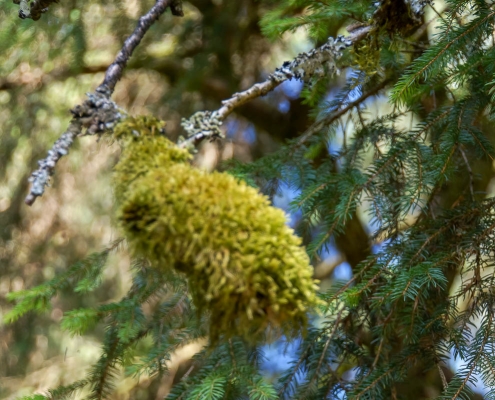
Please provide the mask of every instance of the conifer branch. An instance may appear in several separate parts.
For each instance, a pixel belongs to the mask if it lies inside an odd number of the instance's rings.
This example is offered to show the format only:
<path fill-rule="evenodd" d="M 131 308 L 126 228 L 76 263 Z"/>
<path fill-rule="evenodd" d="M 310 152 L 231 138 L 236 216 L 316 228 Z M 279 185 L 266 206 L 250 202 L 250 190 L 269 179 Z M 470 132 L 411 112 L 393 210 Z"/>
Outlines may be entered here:
<path fill-rule="evenodd" d="M 117 335 L 117 328 L 113 325 L 107 333 L 106 342 L 104 345 L 104 351 L 97 363 L 91 375 L 92 386 L 91 399 L 97 400 L 101 400 L 107 397 L 109 389 L 112 387 L 112 380 L 115 376 L 116 364 L 120 345 L 120 341 Z"/>
<path fill-rule="evenodd" d="M 358 400 L 359 399 L 371 389 L 379 382 L 387 376 L 391 374 L 393 372 L 394 368 L 395 367 L 391 367 L 378 377 L 366 387 L 359 392 L 354 399 Z"/>
<path fill-rule="evenodd" d="M 136 27 L 132 34 L 126 39 L 122 48 L 111 65 L 107 68 L 103 82 L 97 87 L 94 93 L 87 93 L 88 99 L 83 103 L 74 107 L 71 111 L 73 117 L 68 129 L 55 143 L 45 159 L 38 161 L 39 167 L 30 177 L 31 186 L 30 191 L 25 200 L 26 205 L 32 205 L 38 197 L 42 196 L 51 176 L 54 172 L 56 165 L 60 158 L 68 153 L 69 149 L 76 137 L 85 134 L 101 134 L 108 130 L 113 128 L 116 124 L 125 114 L 110 98 L 118 81 L 122 76 L 125 67 L 132 54 L 150 28 L 169 7 L 174 6 L 174 15 L 182 15 L 182 10 L 180 0 L 157 0 L 153 7 L 144 15 L 140 18 Z"/>
<path fill-rule="evenodd" d="M 328 348 L 336 332 L 339 327 L 344 309 L 343 307 L 338 313 L 332 329 L 325 342 L 325 344 L 320 356 L 316 367 L 312 377 L 308 385 L 309 388 L 313 382 L 319 377 L 319 372 L 325 360 L 327 354 Z M 329 369 L 332 370 L 331 366 Z"/>
<path fill-rule="evenodd" d="M 378 256 L 373 256 L 371 260 L 358 271 L 352 278 L 327 300 L 328 305 L 335 300 L 352 285 L 369 269 L 374 265 L 375 265 L 378 259 Z M 381 269 L 372 279 L 373 282 L 381 273 Z"/>
<path fill-rule="evenodd" d="M 482 357 L 484 353 L 484 348 L 493 333 L 490 328 L 491 328 L 493 316 L 489 310 L 488 312 L 488 326 L 483 329 L 484 333 L 482 341 L 479 345 L 477 349 L 478 350 L 474 359 L 470 363 L 469 370 L 455 394 L 452 396 L 452 400 L 457 399 L 466 386 L 478 365 L 480 357 Z"/>
<path fill-rule="evenodd" d="M 483 24 L 495 17 L 495 11 L 493 11 L 481 18 L 477 19 L 469 26 L 458 35 L 454 35 L 451 39 L 444 42 L 440 41 L 437 46 L 428 50 L 428 51 L 433 57 L 420 59 L 415 68 L 410 73 L 403 76 L 392 93 L 392 98 L 398 103 L 404 103 L 408 93 L 410 92 L 412 86 L 428 73 L 435 63 L 440 62 L 449 49 L 456 44 L 461 42 L 464 38 L 477 29 Z"/>
<path fill-rule="evenodd" d="M 473 18 L 465 21 L 447 9 L 438 42 L 429 47 L 437 49 L 457 35 L 463 43 L 454 43 L 442 57 L 450 62 L 438 59 L 412 85 L 405 97 L 425 102 L 382 117 L 360 115 L 376 84 L 386 89 L 385 77 L 408 77 L 417 64 L 407 70 L 408 59 L 401 56 L 395 40 L 391 46 L 387 34 L 406 32 L 394 18 L 409 4 L 408 10 L 421 10 L 427 0 L 387 0 L 372 5 L 379 10 L 381 26 L 374 13 L 370 37 L 383 47 L 387 57 L 378 61 L 386 74 L 369 82 L 362 73 L 351 79 L 306 133 L 275 154 L 255 163 L 239 167 L 239 176 L 283 181 L 302 190 L 292 205 L 302 210 L 301 226 L 318 228 L 318 236 L 308 229 L 309 248 L 318 248 L 332 236 L 344 234 L 354 248 L 341 251 L 347 255 L 360 246 L 370 245 L 344 223 L 358 206 L 370 212 L 372 229 L 378 226 L 372 241 L 381 238 L 380 248 L 358 256 L 349 281 L 336 283 L 322 297 L 326 304 L 324 323 L 309 328 L 306 337 L 296 342 L 297 354 L 275 386 L 281 397 L 304 399 L 308 397 L 401 398 L 431 369 L 441 376 L 420 388 L 424 392 L 431 388 L 443 393 L 442 399 L 461 397 L 471 392 L 469 383 L 480 374 L 486 387 L 495 387 L 493 347 L 493 256 L 495 223 L 494 198 L 484 201 L 466 198 L 466 192 L 480 193 L 487 185 L 476 178 L 470 163 L 476 149 L 492 155 L 490 124 L 480 123 L 495 100 L 487 87 L 491 78 L 494 42 L 484 41 L 492 32 L 493 23 L 483 24 L 463 38 L 462 34 L 494 8 L 481 1 L 473 4 Z M 168 369 L 167 361 L 180 346 L 206 335 L 206 322 L 218 323 L 218 317 L 200 317 L 180 276 L 167 276 L 143 259 L 133 269 L 133 285 L 121 301 L 68 313 L 63 320 L 73 333 L 79 333 L 93 315 L 96 322 L 105 319 L 107 333 L 101 357 L 86 380 L 64 389 L 68 393 L 87 383 L 96 399 L 108 396 L 120 367 L 125 367 L 136 376 L 146 372 L 151 377 Z M 257 380 L 260 366 L 235 339 L 227 342 L 224 335 L 210 348 L 199 352 L 189 370 L 175 385 L 169 398 L 224 397 L 226 393 L 255 398 L 277 398 L 274 388 Z M 198 132 L 181 143 L 183 147 L 221 134 L 220 125 L 237 107 L 272 90 L 278 84 L 276 73 L 283 79 L 305 79 L 326 63 L 326 73 L 334 69 L 333 59 L 318 58 L 317 50 L 297 67 L 294 60 L 276 70 L 273 77 L 229 98 L 217 111 L 197 113 L 183 124 Z M 76 285 L 76 291 L 93 291 L 101 277 L 101 269 L 93 260 L 89 268 L 73 268 L 53 279 L 40 289 L 16 295 L 22 304 L 9 318 L 13 320 L 29 310 L 44 310 L 59 288 Z M 109 86 L 101 84 L 91 106 L 75 110 L 78 134 L 92 126 L 94 134 L 105 127 L 107 115 L 120 111 L 109 102 Z M 308 4 L 321 4 L 322 9 L 309 10 L 306 24 L 312 28 L 345 5 L 345 1 L 329 2 L 310 0 Z M 333 127 L 342 122 L 345 143 L 338 155 L 329 154 L 321 137 L 329 125 Z M 136 237 L 145 244 L 153 242 L 163 249 L 163 240 L 155 241 L 157 235 L 166 230 L 178 245 L 167 252 L 174 256 L 187 247 L 174 229 L 160 229 L 148 236 L 148 225 Z M 162 186 L 179 175 L 163 173 L 150 175 L 134 209 L 147 214 L 161 206 L 143 207 L 142 201 L 158 181 Z M 446 363 L 452 349 L 466 364 L 447 385 Z M 139 355 L 141 362 L 127 367 L 129 352 L 146 335 L 154 344 Z M 192 260 L 165 263 L 158 252 L 154 264 L 198 265 L 198 252 L 210 255 L 202 244 L 197 251 L 189 247 Z M 204 185 L 204 173 L 199 178 L 162 191 L 164 195 Z M 415 214 L 420 206 L 426 209 L 438 198 L 438 215 Z M 68 148 L 65 138 L 51 155 L 54 165 Z M 346 381 L 341 374 L 348 366 L 357 367 L 357 378 Z M 408 129 L 402 118 L 409 112 L 422 121 Z M 146 308 L 143 303 L 168 291 L 164 302 Z M 155 145 L 134 160 L 138 161 L 161 154 Z M 426 62 L 438 55 L 419 44 L 424 53 L 417 61 Z M 285 17 L 274 21 L 274 29 L 289 29 Z M 198 210 L 197 203 L 187 206 L 181 197 L 178 210 Z M 457 84 L 454 94 L 441 87 L 442 82 Z M 122 171 L 122 187 L 128 188 L 128 170 Z M 460 273 L 461 283 L 453 295 L 450 289 Z M 470 325 L 478 316 L 483 318 L 475 333 Z M 220 236 L 210 229 L 204 229 L 209 240 Z M 196 219 L 202 224 L 210 219 L 203 211 Z M 214 179 L 197 192 L 204 193 L 216 183 Z M 126 222 L 143 221 L 137 211 Z M 367 21 L 373 8 L 355 19 Z M 446 180 L 462 185 L 449 185 L 449 193 L 443 190 Z M 169 6 L 180 14 L 180 0 Z M 216 285 L 225 274 L 222 269 L 212 283 Z M 149 257 L 151 247 L 143 247 L 142 257 Z M 115 63 L 115 71 L 122 73 L 125 64 Z M 363 88 L 359 96 L 352 96 L 355 87 Z M 228 305 L 240 303 L 225 295 Z M 166 203 L 172 217 L 180 216 Z M 115 128 L 115 137 L 128 120 Z M 452 173 L 457 160 L 459 177 Z M 184 176 L 192 177 L 188 163 Z M 239 206 L 227 215 L 239 215 Z M 266 222 L 273 219 L 265 213 L 261 213 Z M 346 119 L 355 124 L 348 131 Z M 212 196 L 216 208 L 220 196 Z M 214 310 L 229 311 L 219 305 Z M 225 220 L 216 214 L 215 221 Z M 188 225 L 179 220 L 179 227 Z"/>

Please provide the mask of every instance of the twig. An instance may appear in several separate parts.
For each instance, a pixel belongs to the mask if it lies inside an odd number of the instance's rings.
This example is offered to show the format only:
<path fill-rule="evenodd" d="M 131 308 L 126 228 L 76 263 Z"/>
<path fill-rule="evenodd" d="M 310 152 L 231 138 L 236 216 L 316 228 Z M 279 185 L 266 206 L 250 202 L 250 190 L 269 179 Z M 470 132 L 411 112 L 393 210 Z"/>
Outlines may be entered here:
<path fill-rule="evenodd" d="M 94 93 L 87 93 L 88 99 L 82 104 L 75 107 L 71 110 L 73 117 L 67 130 L 55 143 L 45 159 L 38 161 L 39 167 L 28 180 L 32 183 L 30 191 L 25 200 L 25 204 L 32 205 L 37 198 L 43 194 L 45 189 L 59 159 L 68 152 L 71 145 L 76 137 L 83 134 L 83 129 L 86 129 L 85 134 L 100 134 L 113 127 L 125 114 L 110 98 L 118 81 L 122 77 L 123 71 L 130 57 L 148 30 L 168 8 L 173 6 L 173 15 L 182 15 L 181 0 L 157 0 L 155 4 L 145 15 L 140 18 L 136 27 L 132 34 L 127 38 L 112 64 L 107 69 L 104 80 L 97 88 Z"/>
<path fill-rule="evenodd" d="M 379 84 L 367 92 L 362 94 L 359 98 L 349 103 L 344 107 L 335 111 L 335 112 L 328 114 L 326 117 L 310 126 L 306 131 L 301 137 L 297 143 L 297 145 L 301 145 L 307 141 L 311 136 L 318 132 L 325 126 L 330 124 L 355 107 L 359 106 L 363 101 L 372 96 L 377 94 L 381 90 L 390 82 L 390 79 L 385 79 Z"/>
<path fill-rule="evenodd" d="M 471 198 L 474 202 L 474 183 L 473 185 L 474 177 L 473 172 L 471 167 L 469 163 L 468 157 L 467 157 L 462 145 L 458 147 L 458 149 L 461 154 L 464 161 L 469 174 L 469 186 Z"/>
<path fill-rule="evenodd" d="M 122 48 L 119 52 L 114 61 L 108 68 L 103 81 L 99 88 L 106 87 L 113 93 L 117 81 L 122 77 L 123 71 L 134 50 L 138 46 L 145 34 L 149 29 L 159 18 L 166 10 L 169 7 L 173 5 L 176 9 L 180 2 L 177 0 L 157 0 L 155 4 L 145 15 L 140 18 L 136 27 L 132 34 L 126 39 Z M 176 15 L 179 15 L 176 11 Z"/>
<path fill-rule="evenodd" d="M 284 81 L 295 79 L 307 82 L 314 76 L 321 76 L 328 72 L 332 73 L 336 71 L 335 61 L 341 56 L 341 52 L 346 48 L 363 39 L 371 30 L 371 26 L 363 26 L 353 30 L 347 37 L 339 36 L 335 39 L 331 38 L 322 46 L 307 53 L 299 54 L 293 61 L 287 61 L 263 82 L 255 84 L 250 88 L 240 93 L 236 93 L 229 99 L 222 101 L 222 107 L 215 111 L 201 111 L 195 114 L 189 119 L 184 119 L 181 124 L 188 134 L 188 138 L 182 141 L 179 146 L 185 148 L 190 147 L 203 139 L 221 136 L 220 126 L 227 117 L 236 108 L 255 98 L 263 96 L 272 91 Z"/>
<path fill-rule="evenodd" d="M 82 125 L 78 120 L 72 120 L 66 132 L 59 138 L 48 152 L 48 155 L 45 159 L 38 161 L 39 168 L 31 174 L 29 181 L 32 182 L 31 189 L 25 200 L 26 205 L 32 205 L 38 196 L 43 194 L 45 186 L 47 186 L 50 175 L 52 174 L 56 164 L 60 158 L 68 153 L 69 149 L 73 142 L 75 137 L 81 133 Z"/>

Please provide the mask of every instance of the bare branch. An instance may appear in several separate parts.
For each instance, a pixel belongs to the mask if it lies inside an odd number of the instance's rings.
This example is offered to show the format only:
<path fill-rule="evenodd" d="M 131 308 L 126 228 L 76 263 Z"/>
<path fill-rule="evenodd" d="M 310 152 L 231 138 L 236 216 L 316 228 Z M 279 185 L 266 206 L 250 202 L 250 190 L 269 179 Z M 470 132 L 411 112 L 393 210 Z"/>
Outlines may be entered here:
<path fill-rule="evenodd" d="M 179 16 L 181 12 L 181 0 L 157 0 L 155 4 L 145 15 L 140 18 L 136 27 L 132 34 L 127 38 L 112 64 L 107 69 L 104 80 L 93 93 L 87 93 L 88 99 L 81 105 L 77 105 L 71 110 L 73 118 L 66 132 L 57 140 L 45 159 L 38 161 L 39 167 L 28 180 L 32 183 L 30 191 L 25 200 L 25 204 L 32 205 L 37 198 L 43 194 L 50 177 L 54 172 L 58 160 L 67 153 L 76 136 L 84 134 L 100 134 L 112 128 L 125 114 L 110 98 L 118 81 L 122 76 L 125 67 L 134 50 L 139 44 L 147 31 L 169 7 L 174 6 L 174 13 Z"/>

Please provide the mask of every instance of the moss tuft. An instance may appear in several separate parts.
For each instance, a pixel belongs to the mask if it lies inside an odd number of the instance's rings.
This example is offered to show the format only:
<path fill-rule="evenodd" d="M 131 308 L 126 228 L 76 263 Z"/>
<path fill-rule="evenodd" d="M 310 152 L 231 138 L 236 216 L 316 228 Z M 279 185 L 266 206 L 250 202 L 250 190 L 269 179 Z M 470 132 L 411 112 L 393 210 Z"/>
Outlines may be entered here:
<path fill-rule="evenodd" d="M 262 195 L 255 189 L 227 174 L 217 172 L 207 173 L 194 168 L 186 162 L 191 158 L 187 151 L 180 149 L 163 136 L 154 134 L 152 128 L 144 127 L 136 137 L 125 141 L 121 159 L 116 168 L 115 181 L 118 203 L 118 218 L 135 255 L 145 256 L 161 268 L 173 268 L 187 275 L 191 294 L 199 312 L 207 311 L 211 314 L 210 335 L 213 342 L 222 335 L 229 337 L 238 335 L 251 340 L 257 340 L 267 328 L 275 328 L 290 336 L 296 335 L 307 326 L 307 312 L 319 303 L 308 257 L 299 239 L 287 225 L 284 213 L 270 205 L 267 197 Z M 135 119 L 137 126 L 143 121 Z M 130 127 L 135 122 L 126 122 Z"/>

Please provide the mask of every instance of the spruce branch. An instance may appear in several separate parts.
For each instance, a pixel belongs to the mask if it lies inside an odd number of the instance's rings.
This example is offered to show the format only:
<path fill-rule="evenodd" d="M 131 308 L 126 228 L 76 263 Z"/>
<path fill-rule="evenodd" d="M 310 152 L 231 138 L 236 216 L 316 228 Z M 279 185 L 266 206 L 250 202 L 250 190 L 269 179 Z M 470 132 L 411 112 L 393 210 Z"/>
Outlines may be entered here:
<path fill-rule="evenodd" d="M 467 368 L 467 372 L 464 378 L 460 384 L 458 389 L 452 397 L 452 399 L 458 398 L 470 380 L 471 377 L 475 372 L 480 362 L 480 358 L 485 354 L 485 347 L 488 342 L 490 342 L 490 338 L 493 334 L 491 327 L 493 320 L 493 315 L 491 309 L 490 311 L 487 306 L 487 318 L 486 326 L 482 326 L 476 335 L 478 340 L 475 340 L 475 344 L 477 345 L 477 351 L 474 357 L 470 359 Z M 482 336 L 481 341 L 478 336 Z M 454 379 L 454 384 L 457 383 Z"/>
<path fill-rule="evenodd" d="M 358 399 L 362 398 L 362 396 L 367 394 L 370 390 L 376 387 L 378 383 L 388 376 L 392 374 L 394 368 L 392 367 L 387 370 L 381 375 L 379 376 L 366 387 L 359 392 L 359 393 L 353 398 Z"/>
<path fill-rule="evenodd" d="M 308 386 L 309 387 L 318 380 L 320 375 L 320 371 L 326 360 L 328 356 L 327 352 L 330 344 L 334 337 L 340 325 L 340 323 L 344 309 L 341 309 L 338 313 L 336 317 L 335 324 L 334 322 L 333 327 L 326 340 L 323 349 L 319 358 L 315 369 Z M 329 370 L 333 370 L 330 366 Z M 338 381 L 340 382 L 340 378 Z"/>
<path fill-rule="evenodd" d="M 439 68 L 443 67 L 449 62 L 452 57 L 452 53 L 457 54 L 466 43 L 473 43 L 473 37 L 478 34 L 483 35 L 483 28 L 495 18 L 495 11 L 493 10 L 475 19 L 469 24 L 464 27 L 458 29 L 449 35 L 448 33 L 444 34 L 437 43 L 425 52 L 423 56 L 419 57 L 414 63 L 411 69 L 405 74 L 404 74 L 396 85 L 391 96 L 392 100 L 398 105 L 406 104 L 414 88 L 423 77 L 437 73 Z"/>
<path fill-rule="evenodd" d="M 132 34 L 126 39 L 122 48 L 111 65 L 107 69 L 103 82 L 97 87 L 94 93 L 87 93 L 88 98 L 83 104 L 75 106 L 71 111 L 73 117 L 68 128 L 55 143 L 45 159 L 38 161 L 39 167 L 28 180 L 32 183 L 30 191 L 25 200 L 26 205 L 32 205 L 38 197 L 42 196 L 51 176 L 54 172 L 57 163 L 62 156 L 67 154 L 75 138 L 84 134 L 88 135 L 101 134 L 112 128 L 126 115 L 110 98 L 113 93 L 117 83 L 121 78 L 124 70 L 133 52 L 149 29 L 169 7 L 174 6 L 173 11 L 174 15 L 180 15 L 182 11 L 179 0 L 157 0 L 154 6 L 144 15 L 140 18 L 136 27 Z"/>

